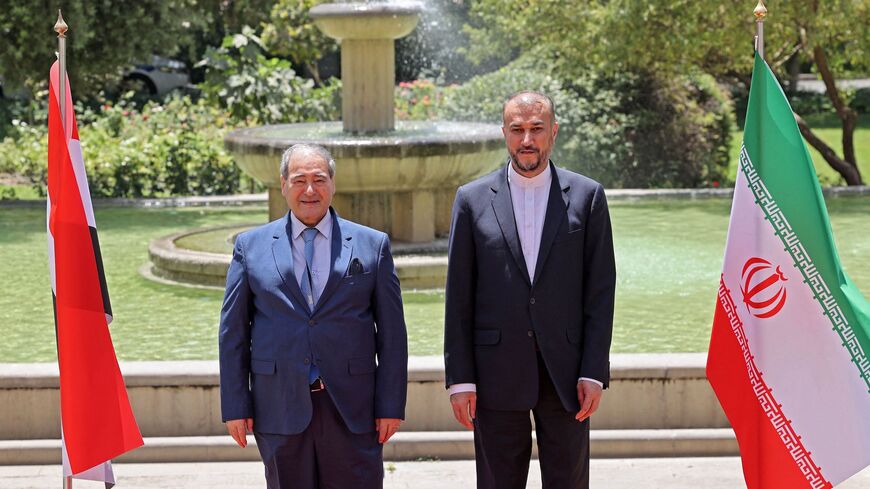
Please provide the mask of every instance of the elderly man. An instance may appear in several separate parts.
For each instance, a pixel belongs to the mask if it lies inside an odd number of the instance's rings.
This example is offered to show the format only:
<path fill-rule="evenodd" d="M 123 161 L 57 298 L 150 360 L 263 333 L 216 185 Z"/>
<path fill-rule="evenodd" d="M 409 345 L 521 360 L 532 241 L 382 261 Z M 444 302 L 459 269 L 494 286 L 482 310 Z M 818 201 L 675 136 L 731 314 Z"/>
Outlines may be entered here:
<path fill-rule="evenodd" d="M 609 214 L 602 186 L 593 180 L 555 166 L 549 158 L 558 131 L 553 100 L 540 93 L 522 92 L 512 95 L 503 106 L 503 130 L 510 159 L 502 168 L 460 188 L 454 202 L 448 261 L 445 328 L 446 379 L 455 418 L 474 432 L 478 489 L 525 489 L 531 450 L 530 409 L 534 417 L 544 489 L 588 488 L 589 418 L 596 410 L 609 379 L 609 359 L 615 286 L 615 270 Z"/>
<path fill-rule="evenodd" d="M 243 448 L 247 442 L 246 432 L 253 432 L 265 466 L 267 488 L 381 488 L 383 484 L 382 446 L 396 432 L 404 415 L 407 384 L 407 339 L 399 284 L 386 234 L 340 218 L 330 206 L 335 190 L 335 162 L 327 150 L 319 146 L 296 144 L 283 153 L 281 164 L 281 187 L 290 211 L 285 217 L 237 236 L 229 270 L 220 323 L 219 346 L 222 415 L 230 435 Z"/>

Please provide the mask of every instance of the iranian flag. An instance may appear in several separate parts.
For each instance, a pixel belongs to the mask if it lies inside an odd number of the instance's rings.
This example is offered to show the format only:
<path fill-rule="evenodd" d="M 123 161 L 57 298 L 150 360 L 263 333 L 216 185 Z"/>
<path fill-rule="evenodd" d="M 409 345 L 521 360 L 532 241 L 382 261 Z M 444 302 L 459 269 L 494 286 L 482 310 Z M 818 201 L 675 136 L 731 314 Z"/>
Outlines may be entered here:
<path fill-rule="evenodd" d="M 740 156 L 724 261 L 707 364 L 707 376 L 735 432 L 739 444 L 746 484 L 751 489 L 830 488 L 860 471 L 870 463 L 870 305 L 845 274 L 836 251 L 823 197 L 813 166 L 785 95 L 764 60 L 756 54 L 745 127 L 744 143 Z"/>
<path fill-rule="evenodd" d="M 112 317 L 93 213 L 69 87 L 66 83 L 64 106 L 66 120 L 62 122 L 59 100 L 59 68 L 57 62 L 51 67 L 50 80 L 48 130 L 48 196 L 47 201 L 48 253 L 54 303 L 60 379 L 61 417 L 64 476 L 103 481 L 109 486 L 115 483 L 109 460 L 142 445 L 143 441 L 133 414 L 116 357 L 108 327 Z"/>

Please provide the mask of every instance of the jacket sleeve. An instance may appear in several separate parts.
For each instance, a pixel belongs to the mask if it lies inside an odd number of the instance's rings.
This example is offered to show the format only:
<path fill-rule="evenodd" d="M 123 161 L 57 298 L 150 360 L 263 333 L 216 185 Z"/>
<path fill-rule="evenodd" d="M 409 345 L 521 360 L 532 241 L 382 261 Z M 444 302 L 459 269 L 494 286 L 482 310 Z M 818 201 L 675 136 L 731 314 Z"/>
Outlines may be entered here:
<path fill-rule="evenodd" d="M 446 386 L 464 383 L 476 383 L 477 379 L 474 364 L 473 338 L 474 300 L 476 277 L 476 260 L 472 226 L 473 219 L 467 204 L 464 188 L 460 188 L 454 201 L 449 241 L 445 312 L 444 353 L 446 380 Z"/>
<path fill-rule="evenodd" d="M 252 401 L 249 382 L 251 351 L 251 319 L 253 314 L 252 297 L 244 254 L 244 236 L 239 236 L 236 241 L 232 259 L 227 274 L 227 280 L 219 327 L 219 353 L 221 408 L 223 421 L 253 417 Z"/>
<path fill-rule="evenodd" d="M 595 190 L 589 215 L 583 254 L 583 298 L 584 322 L 583 333 L 584 337 L 580 376 L 601 381 L 606 389 L 609 383 L 609 352 L 611 343 L 616 279 L 616 273 L 610 217 L 603 187 L 599 184 Z"/>
<path fill-rule="evenodd" d="M 376 329 L 377 366 L 375 376 L 375 418 L 387 418 L 404 419 L 407 391 L 407 375 L 408 355 L 407 334 L 404 316 L 400 285 L 390 248 L 388 236 L 384 234 L 380 245 L 376 281 L 373 299 L 373 305 Z"/>

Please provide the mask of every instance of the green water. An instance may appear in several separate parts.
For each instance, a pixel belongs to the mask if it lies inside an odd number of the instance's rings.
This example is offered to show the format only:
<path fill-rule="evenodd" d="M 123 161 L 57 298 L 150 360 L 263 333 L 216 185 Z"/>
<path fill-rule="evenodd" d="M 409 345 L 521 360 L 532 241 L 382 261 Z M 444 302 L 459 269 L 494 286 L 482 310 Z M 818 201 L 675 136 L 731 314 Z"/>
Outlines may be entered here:
<path fill-rule="evenodd" d="M 655 352 L 704 351 L 707 347 L 731 201 L 710 200 L 706 201 L 614 202 L 611 206 L 618 271 L 617 304 L 614 332 L 613 352 Z M 95 211 L 115 318 L 111 328 L 119 358 L 126 360 L 212 359 L 217 355 L 217 324 L 222 296 L 220 292 L 154 284 L 138 275 L 138 269 L 147 262 L 147 244 L 150 239 L 190 228 L 266 221 L 266 208 L 151 209 L 99 208 Z M 0 208 L 0 300 L 0 362 L 54 361 L 55 346 L 46 250 L 44 209 Z M 865 293 L 870 290 L 870 197 L 830 199 L 829 208 L 841 258 L 848 274 Z M 441 354 L 444 291 L 405 292 L 404 297 L 411 355 Z"/>

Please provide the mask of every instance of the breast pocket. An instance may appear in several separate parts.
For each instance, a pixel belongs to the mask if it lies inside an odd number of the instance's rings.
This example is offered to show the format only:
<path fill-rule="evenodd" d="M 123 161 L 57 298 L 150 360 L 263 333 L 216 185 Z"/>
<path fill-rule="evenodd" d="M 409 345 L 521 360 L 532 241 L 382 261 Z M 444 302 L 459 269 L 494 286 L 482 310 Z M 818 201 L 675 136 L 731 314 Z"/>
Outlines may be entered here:
<path fill-rule="evenodd" d="M 576 229 L 570 230 L 563 234 L 558 235 L 554 241 L 554 245 L 561 245 L 582 244 L 584 235 L 583 228 L 578 228 Z"/>
<path fill-rule="evenodd" d="M 374 277 L 373 272 L 369 271 L 362 272 L 352 275 L 347 275 L 342 278 L 342 285 L 353 286 L 364 286 L 362 285 L 370 284 Z"/>

